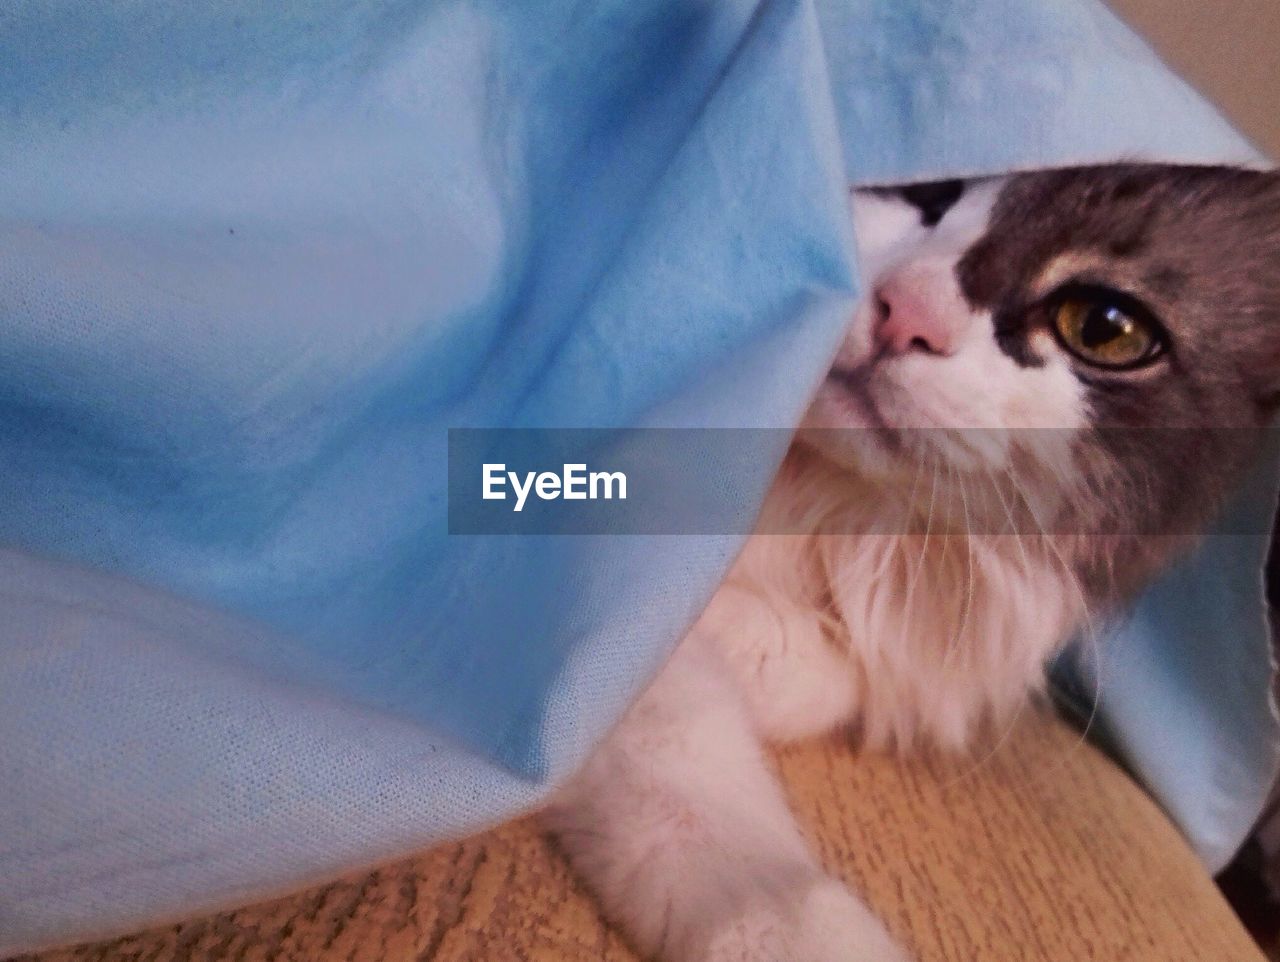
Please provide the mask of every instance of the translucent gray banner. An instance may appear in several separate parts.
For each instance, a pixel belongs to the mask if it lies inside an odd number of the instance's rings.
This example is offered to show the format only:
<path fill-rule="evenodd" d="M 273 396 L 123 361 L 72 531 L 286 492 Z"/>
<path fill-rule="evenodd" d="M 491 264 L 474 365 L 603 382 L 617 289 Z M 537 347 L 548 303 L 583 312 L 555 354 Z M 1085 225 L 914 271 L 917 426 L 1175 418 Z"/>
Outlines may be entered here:
<path fill-rule="evenodd" d="M 575 535 L 692 534 L 966 535 L 1183 536 L 1201 533 L 1216 519 L 1216 533 L 1259 534 L 1265 512 L 1251 511 L 1218 518 L 1220 508 L 1265 449 L 1278 450 L 1276 431 L 1248 428 L 1163 427 L 1011 430 L 895 429 L 791 431 L 764 429 L 455 429 L 449 431 L 448 522 L 450 534 L 571 534 Z"/>

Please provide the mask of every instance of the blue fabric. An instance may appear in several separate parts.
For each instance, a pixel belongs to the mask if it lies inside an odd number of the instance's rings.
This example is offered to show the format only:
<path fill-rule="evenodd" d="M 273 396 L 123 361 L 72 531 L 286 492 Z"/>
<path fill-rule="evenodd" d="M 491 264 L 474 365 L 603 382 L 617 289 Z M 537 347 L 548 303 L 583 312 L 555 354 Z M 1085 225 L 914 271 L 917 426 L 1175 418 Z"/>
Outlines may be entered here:
<path fill-rule="evenodd" d="M 449 427 L 792 426 L 829 358 L 856 294 L 846 210 L 846 184 L 1141 156 L 1206 161 L 1257 159 L 1244 142 L 1101 7 L 1078 2 L 882 0 L 534 3 L 392 0 L 0 3 L 0 548 L 0 954 L 250 899 L 475 830 L 536 803 L 590 748 L 649 677 L 711 592 L 739 544 L 736 536 L 590 538 L 449 536 L 446 531 L 445 433 Z M 1194 703 L 1219 742 L 1252 746 L 1228 785 L 1208 777 L 1151 783 L 1204 804 L 1170 805 L 1211 862 L 1238 840 L 1269 767 L 1260 620 L 1247 616 L 1215 644 L 1240 653 L 1223 681 L 1220 659 L 1181 659 L 1147 690 L 1113 678 L 1103 688 L 1140 758 L 1144 734 Z M 782 441 L 723 475 L 690 467 L 692 494 L 753 510 L 781 453 Z M 1200 581 L 1199 612 L 1256 611 L 1256 545 L 1232 543 L 1224 578 Z M 1204 644 L 1177 619 L 1148 617 L 1127 629 L 1146 643 L 1133 672 L 1161 662 L 1165 634 Z"/>

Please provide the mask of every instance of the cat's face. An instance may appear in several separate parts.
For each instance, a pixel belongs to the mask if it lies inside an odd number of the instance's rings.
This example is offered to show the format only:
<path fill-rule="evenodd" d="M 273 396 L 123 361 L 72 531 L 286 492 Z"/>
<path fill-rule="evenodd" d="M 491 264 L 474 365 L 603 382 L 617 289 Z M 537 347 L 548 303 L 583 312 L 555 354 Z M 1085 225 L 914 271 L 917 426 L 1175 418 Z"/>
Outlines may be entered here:
<path fill-rule="evenodd" d="M 807 434 L 824 453 L 864 475 L 909 484 L 924 464 L 945 479 L 968 481 L 970 493 L 1007 477 L 1042 489 L 1059 506 L 1114 486 L 1113 505 L 1081 520 L 1106 528 L 1109 514 L 1125 513 L 1125 524 L 1158 530 L 1164 520 L 1215 500 L 1274 411 L 1280 384 L 1280 175 L 1237 170 L 1132 165 L 1022 174 L 1000 179 L 854 192 L 853 208 L 866 294 L 805 425 L 809 428 L 847 429 Z"/>
<path fill-rule="evenodd" d="M 810 411 L 809 426 L 859 429 L 829 439 L 855 448 L 862 471 L 890 471 L 927 457 L 964 470 L 1003 469 L 1009 455 L 1007 429 L 1078 428 L 1085 426 L 1085 395 L 1064 354 L 1052 350 L 1047 331 L 1031 332 L 1027 345 L 1041 352 L 1034 367 L 1025 358 L 1003 350 L 996 334 L 994 310 L 968 299 L 957 268 L 990 230 L 994 208 L 1007 180 L 965 183 L 953 182 L 911 189 L 855 192 L 853 206 L 865 294 L 831 370 Z"/>

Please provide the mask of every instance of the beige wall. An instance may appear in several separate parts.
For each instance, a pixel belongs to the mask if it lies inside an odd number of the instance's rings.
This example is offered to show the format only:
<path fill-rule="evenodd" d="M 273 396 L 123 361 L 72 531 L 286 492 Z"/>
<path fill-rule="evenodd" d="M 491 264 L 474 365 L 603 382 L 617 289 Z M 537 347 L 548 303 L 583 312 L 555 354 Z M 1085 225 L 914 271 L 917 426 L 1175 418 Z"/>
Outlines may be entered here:
<path fill-rule="evenodd" d="M 1280 161 L 1280 0 L 1108 0 L 1113 9 L 1145 35 L 1171 66 L 1221 106 L 1238 128 Z"/>

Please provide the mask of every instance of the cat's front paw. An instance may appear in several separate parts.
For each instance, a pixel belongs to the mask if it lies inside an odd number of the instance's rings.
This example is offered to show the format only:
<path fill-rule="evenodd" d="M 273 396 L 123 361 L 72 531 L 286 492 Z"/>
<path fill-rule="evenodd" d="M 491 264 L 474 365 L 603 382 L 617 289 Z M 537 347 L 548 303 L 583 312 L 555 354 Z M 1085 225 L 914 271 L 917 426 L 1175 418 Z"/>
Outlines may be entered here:
<path fill-rule="evenodd" d="M 772 900 L 768 903 L 754 905 L 750 910 L 720 926 L 706 943 L 705 962 L 911 962 L 909 955 L 894 942 L 878 919 L 838 882 L 825 878 L 795 900 Z"/>

